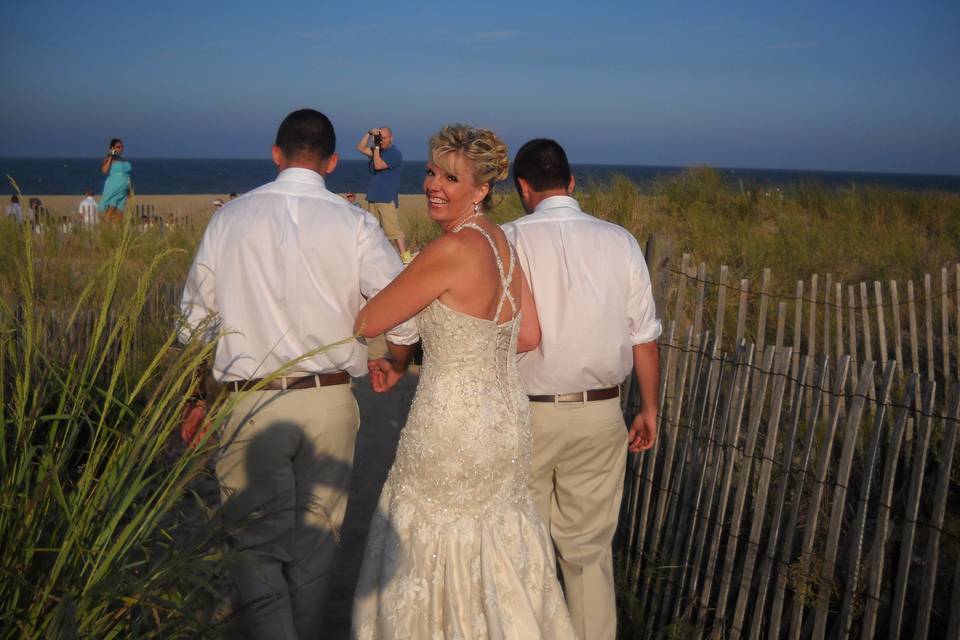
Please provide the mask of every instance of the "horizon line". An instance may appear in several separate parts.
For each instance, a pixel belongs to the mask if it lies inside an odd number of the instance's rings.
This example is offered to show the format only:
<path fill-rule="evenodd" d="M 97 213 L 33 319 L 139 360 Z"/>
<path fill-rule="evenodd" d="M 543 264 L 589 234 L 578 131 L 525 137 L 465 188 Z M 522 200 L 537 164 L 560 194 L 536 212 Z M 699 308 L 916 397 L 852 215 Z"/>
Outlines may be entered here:
<path fill-rule="evenodd" d="M 825 169 L 739 166 L 724 166 L 706 163 L 695 163 L 679 165 L 639 164 L 604 162 L 571 162 L 571 167 L 582 166 L 636 167 L 650 169 L 661 169 L 684 170 L 699 168 L 707 168 L 724 171 L 757 171 L 821 173 L 906 176 L 920 176 L 954 178 L 960 178 L 960 173 L 934 173 L 922 171 L 906 171 L 851 169 Z M 270 158 L 260 157 L 193 157 L 171 156 L 138 156 L 136 160 L 232 161 L 246 161 L 269 162 Z M 0 156 L 0 161 L 16 160 L 99 160 L 101 156 Z M 368 162 L 368 160 L 341 157 L 340 162 Z M 425 163 L 426 159 L 405 159 L 406 162 Z"/>

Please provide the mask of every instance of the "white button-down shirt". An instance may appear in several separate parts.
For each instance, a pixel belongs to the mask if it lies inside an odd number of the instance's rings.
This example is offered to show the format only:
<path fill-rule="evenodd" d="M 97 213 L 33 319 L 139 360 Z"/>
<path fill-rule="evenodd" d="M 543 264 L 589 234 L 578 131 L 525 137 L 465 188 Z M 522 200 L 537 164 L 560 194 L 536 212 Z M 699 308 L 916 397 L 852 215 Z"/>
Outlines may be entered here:
<path fill-rule="evenodd" d="M 632 346 L 658 339 L 661 329 L 655 307 L 648 270 L 637 240 L 624 228 L 583 213 L 575 199 L 563 195 L 544 199 L 532 213 L 503 226 L 506 235 L 513 242 L 535 298 L 541 329 L 541 342 L 538 349 L 519 355 L 519 368 L 527 393 L 532 395 L 568 393 L 619 385 L 633 367 Z"/>
<path fill-rule="evenodd" d="M 80 203 L 78 207 L 82 223 L 88 225 L 94 225 L 99 223 L 99 215 L 96 200 L 91 196 L 86 196 Z"/>
<path fill-rule="evenodd" d="M 304 168 L 282 170 L 277 179 L 226 204 L 212 217 L 203 237 L 185 285 L 181 306 L 187 324 L 180 337 L 183 341 L 212 313 L 218 317 L 213 329 L 221 331 L 214 366 L 214 375 L 220 382 L 264 377 L 313 350 L 352 337 L 355 317 L 367 299 L 385 287 L 402 269 L 402 263 L 373 216 L 327 190 L 322 176 Z M 294 371 L 325 373 L 344 370 L 357 377 L 367 373 L 367 347 L 353 339 L 298 362 Z M 412 344 L 419 339 L 413 319 L 387 332 L 387 339 L 398 344 Z"/>

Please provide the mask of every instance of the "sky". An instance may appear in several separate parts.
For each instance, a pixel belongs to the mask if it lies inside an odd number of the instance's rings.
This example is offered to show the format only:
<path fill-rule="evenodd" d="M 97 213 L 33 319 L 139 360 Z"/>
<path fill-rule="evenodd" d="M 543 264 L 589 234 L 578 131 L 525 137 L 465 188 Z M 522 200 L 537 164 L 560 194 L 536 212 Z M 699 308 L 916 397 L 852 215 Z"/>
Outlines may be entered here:
<path fill-rule="evenodd" d="M 513 150 L 533 136 L 560 140 L 574 163 L 805 169 L 960 174 L 960 4 L 957 0 L 752 2 L 471 2 L 228 2 L 54 2 L 21 0 L 0 5 L 0 72 L 6 85 L 0 105 L 0 157 L 94 157 L 103 153 L 111 136 L 125 139 L 127 157 L 267 158 L 278 124 L 287 113 L 302 106 L 320 109 L 334 121 L 342 159 L 361 159 L 354 147 L 366 129 L 390 125 L 407 159 L 425 159 L 427 138 L 446 123 L 463 122 L 495 130 Z"/>

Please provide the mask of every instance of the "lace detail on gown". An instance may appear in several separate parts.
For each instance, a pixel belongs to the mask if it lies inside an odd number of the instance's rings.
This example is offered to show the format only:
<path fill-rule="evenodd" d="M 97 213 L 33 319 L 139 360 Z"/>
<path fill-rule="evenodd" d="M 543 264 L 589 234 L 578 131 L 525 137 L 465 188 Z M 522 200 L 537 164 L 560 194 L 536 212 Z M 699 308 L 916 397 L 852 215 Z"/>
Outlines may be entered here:
<path fill-rule="evenodd" d="M 532 450 L 532 436 L 529 407 L 516 364 L 516 343 L 520 320 L 509 288 L 516 262 L 512 246 L 507 274 L 495 244 L 482 227 L 466 224 L 482 233 L 494 249 L 503 289 L 493 321 L 456 312 L 435 299 L 417 318 L 425 354 L 419 385 L 371 525 L 353 610 L 353 635 L 360 640 L 399 638 L 449 639 L 472 638 L 575 638 L 556 575 L 552 541 L 534 506 L 528 489 Z M 501 324 L 497 323 L 504 302 L 511 304 L 513 318 Z"/>

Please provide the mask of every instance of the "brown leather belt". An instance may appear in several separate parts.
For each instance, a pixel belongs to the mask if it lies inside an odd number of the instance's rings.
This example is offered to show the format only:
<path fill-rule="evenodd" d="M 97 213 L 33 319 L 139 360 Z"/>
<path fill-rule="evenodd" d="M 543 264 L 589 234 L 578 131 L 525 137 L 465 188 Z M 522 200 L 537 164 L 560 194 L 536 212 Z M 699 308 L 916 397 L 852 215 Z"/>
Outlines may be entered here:
<path fill-rule="evenodd" d="M 348 384 L 351 378 L 347 372 L 343 371 L 338 372 L 307 375 L 289 376 L 282 376 L 265 383 L 260 379 L 232 381 L 225 384 L 230 392 L 238 392 L 252 389 L 256 387 L 260 390 L 282 390 L 303 389 Z"/>
<path fill-rule="evenodd" d="M 600 400 L 605 400 L 619 397 L 620 390 L 619 386 L 608 388 L 596 389 L 580 392 L 552 395 L 530 395 L 528 397 L 531 402 L 556 402 L 561 403 L 580 402 L 584 402 Z"/>

